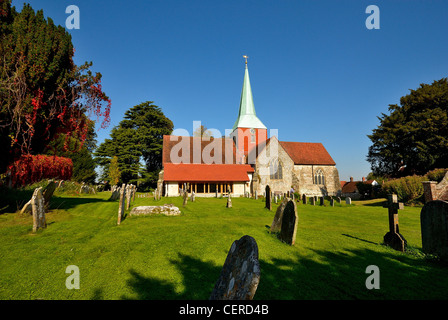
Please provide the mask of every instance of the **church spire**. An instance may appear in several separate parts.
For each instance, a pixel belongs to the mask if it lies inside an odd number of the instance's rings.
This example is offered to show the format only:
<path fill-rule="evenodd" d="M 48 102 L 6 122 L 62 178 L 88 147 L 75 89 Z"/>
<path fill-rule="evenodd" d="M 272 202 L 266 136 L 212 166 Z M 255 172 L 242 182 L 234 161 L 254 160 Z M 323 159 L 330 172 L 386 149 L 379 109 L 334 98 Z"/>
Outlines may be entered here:
<path fill-rule="evenodd" d="M 245 61 L 245 72 L 242 91 L 241 95 L 239 113 L 238 117 L 233 127 L 233 131 L 237 128 L 258 128 L 267 129 L 264 125 L 258 118 L 256 115 L 250 83 L 249 74 L 248 70 L 247 63 L 248 56 L 244 55 Z"/>

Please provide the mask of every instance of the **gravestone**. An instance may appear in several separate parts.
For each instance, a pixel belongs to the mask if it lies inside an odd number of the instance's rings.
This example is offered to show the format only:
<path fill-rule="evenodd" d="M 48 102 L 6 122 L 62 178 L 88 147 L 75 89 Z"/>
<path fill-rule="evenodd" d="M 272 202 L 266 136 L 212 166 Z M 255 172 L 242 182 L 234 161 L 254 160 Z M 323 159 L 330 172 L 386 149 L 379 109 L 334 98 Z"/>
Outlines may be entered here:
<path fill-rule="evenodd" d="M 188 192 L 185 190 L 183 193 L 183 206 L 185 207 L 187 205 L 188 201 Z"/>
<path fill-rule="evenodd" d="M 116 188 L 118 187 L 114 186 L 111 196 L 109 199 L 110 200 L 114 200 L 119 199 L 120 195 L 120 187 Z"/>
<path fill-rule="evenodd" d="M 45 208 L 45 204 L 44 197 L 42 193 L 42 187 L 41 187 L 34 189 L 33 195 L 31 199 L 31 203 L 33 219 L 33 232 L 35 232 L 40 229 L 46 228 L 47 224 L 46 225 Z"/>
<path fill-rule="evenodd" d="M 288 199 L 286 198 L 285 197 L 277 209 L 272 223 L 270 228 L 270 232 L 273 233 L 278 232 L 281 230 L 282 220 L 284 212 L 285 207 L 288 202 Z"/>
<path fill-rule="evenodd" d="M 398 251 L 404 252 L 407 246 L 407 242 L 403 236 L 399 233 L 398 210 L 403 208 L 403 204 L 398 202 L 398 198 L 396 194 L 389 194 L 387 197 L 387 205 L 383 206 L 384 208 L 388 208 L 389 222 L 389 230 L 384 237 L 384 244 L 389 246 Z"/>
<path fill-rule="evenodd" d="M 314 206 L 316 201 L 315 198 L 316 197 L 311 197 L 310 200 L 310 204 Z"/>
<path fill-rule="evenodd" d="M 302 195 L 302 200 L 303 204 L 307 204 L 307 198 L 305 194 Z"/>
<path fill-rule="evenodd" d="M 254 193 L 254 199 L 257 200 L 258 200 L 258 193 L 256 190 Z"/>
<path fill-rule="evenodd" d="M 228 208 L 232 208 L 232 206 L 231 195 L 229 191 L 228 196 L 226 207 Z"/>
<path fill-rule="evenodd" d="M 346 197 L 345 201 L 346 199 L 346 204 L 352 205 L 351 204 L 352 202 L 350 197 Z"/>
<path fill-rule="evenodd" d="M 42 192 L 44 199 L 45 206 L 48 208 L 49 206 L 50 200 L 53 195 L 53 194 L 57 187 L 57 183 L 54 181 L 50 181 L 46 187 L 42 190 Z"/>
<path fill-rule="evenodd" d="M 215 197 L 218 198 L 218 190 L 216 189 L 215 193 Z"/>
<path fill-rule="evenodd" d="M 421 225 L 422 247 L 423 253 L 432 254 L 439 256 L 441 260 L 448 261 L 448 202 L 439 200 L 431 201 L 425 204 L 421 211 L 420 217 Z"/>
<path fill-rule="evenodd" d="M 324 198 L 322 195 L 320 198 L 320 206 L 324 206 Z"/>
<path fill-rule="evenodd" d="M 119 208 L 118 211 L 118 216 L 117 225 L 120 225 L 123 217 L 124 215 L 125 205 L 126 189 L 126 185 L 122 183 L 122 187 L 120 189 Z"/>
<path fill-rule="evenodd" d="M 215 285 L 209 299 L 212 300 L 252 300 L 256 292 L 260 279 L 260 267 L 258 259 L 258 247 L 255 239 L 247 235 L 245 235 L 238 240 L 234 241 L 230 249 L 222 269 L 220 276 Z"/>
<path fill-rule="evenodd" d="M 298 220 L 297 210 L 295 202 L 291 200 L 288 200 L 283 212 L 280 234 L 279 235 L 279 239 L 287 244 L 294 245 L 296 237 Z"/>
<path fill-rule="evenodd" d="M 129 210 L 130 206 L 130 204 L 132 196 L 132 187 L 131 185 L 127 185 L 126 188 L 126 210 Z"/>
<path fill-rule="evenodd" d="M 334 200 L 331 196 L 330 201 L 330 206 L 333 207 L 334 207 Z"/>
<path fill-rule="evenodd" d="M 274 195 L 274 203 L 277 204 L 278 198 L 278 197 L 275 193 Z"/>
<path fill-rule="evenodd" d="M 191 198 L 190 197 L 191 202 L 194 202 L 195 200 L 195 193 L 196 192 L 192 191 Z"/>
<path fill-rule="evenodd" d="M 144 206 L 134 207 L 129 214 L 130 216 L 149 215 L 153 215 L 160 214 L 170 216 L 176 216 L 181 214 L 181 213 L 178 207 L 176 207 L 172 204 L 164 204 L 166 205 L 158 206 Z"/>
<path fill-rule="evenodd" d="M 267 185 L 265 189 L 265 208 L 269 209 L 267 210 L 272 210 L 271 195 L 271 191 L 269 186 Z"/>
<path fill-rule="evenodd" d="M 340 205 L 342 201 L 340 197 L 338 195 L 337 200 L 337 201 Z"/>

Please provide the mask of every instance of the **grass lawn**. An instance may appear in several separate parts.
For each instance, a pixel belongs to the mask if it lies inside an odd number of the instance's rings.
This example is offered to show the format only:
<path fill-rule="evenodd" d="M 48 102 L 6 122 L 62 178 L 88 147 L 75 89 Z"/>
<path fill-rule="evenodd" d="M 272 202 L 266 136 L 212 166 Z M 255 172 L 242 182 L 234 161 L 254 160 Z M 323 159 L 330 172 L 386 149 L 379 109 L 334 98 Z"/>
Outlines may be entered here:
<path fill-rule="evenodd" d="M 247 234 L 255 238 L 258 243 L 262 277 L 254 299 L 446 299 L 448 295 L 448 266 L 421 252 L 420 207 L 407 207 L 399 213 L 400 233 L 408 240 L 409 249 L 408 253 L 399 253 L 381 244 L 388 227 L 387 209 L 383 209 L 381 201 L 357 202 L 350 206 L 337 204 L 333 208 L 298 204 L 299 221 L 296 243 L 293 247 L 280 242 L 275 235 L 268 232 L 275 213 L 264 208 L 263 200 L 232 198 L 233 208 L 226 208 L 226 199 L 200 198 L 183 208 L 181 198 L 165 198 L 156 202 L 149 198 L 136 198 L 132 206 L 172 203 L 182 209 L 182 215 L 175 217 L 158 216 L 128 217 L 117 227 L 118 201 L 106 201 L 111 193 L 104 192 L 94 195 L 53 197 L 51 210 L 47 215 L 48 229 L 32 234 L 32 216 L 10 213 L 0 214 L 0 299 L 208 299 L 233 241 Z M 380 269 L 380 290 L 366 290 L 366 267 L 374 264 Z M 80 271 L 80 290 L 68 290 L 65 285 L 68 276 L 65 272 L 68 265 L 77 265 Z"/>

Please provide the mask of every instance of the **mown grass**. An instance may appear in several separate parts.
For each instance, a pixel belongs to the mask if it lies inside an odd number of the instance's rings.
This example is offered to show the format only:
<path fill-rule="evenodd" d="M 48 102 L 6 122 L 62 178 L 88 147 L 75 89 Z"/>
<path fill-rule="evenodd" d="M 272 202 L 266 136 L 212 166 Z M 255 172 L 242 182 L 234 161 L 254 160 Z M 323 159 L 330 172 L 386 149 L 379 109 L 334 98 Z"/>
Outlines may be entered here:
<path fill-rule="evenodd" d="M 172 203 L 181 208 L 182 214 L 176 217 L 157 216 L 135 217 L 126 216 L 120 226 L 116 226 L 118 201 L 106 201 L 111 193 L 104 192 L 94 195 L 74 196 L 60 195 L 52 199 L 51 211 L 47 215 L 48 228 L 32 234 L 32 217 L 15 213 L 0 214 L 0 299 L 208 299 L 233 241 L 247 234 L 255 238 L 258 244 L 261 269 L 261 280 L 254 299 L 446 299 L 448 295 L 448 266 L 422 253 L 419 216 L 421 207 L 406 207 L 400 214 L 400 231 L 408 242 L 410 249 L 407 253 L 399 253 L 381 244 L 384 235 L 388 230 L 387 210 L 378 201 L 358 202 L 351 206 L 337 204 L 333 207 L 325 206 L 298 205 L 299 220 L 296 244 L 292 246 L 282 243 L 269 230 L 277 205 L 272 212 L 264 208 L 263 201 L 243 198 L 232 198 L 233 208 L 226 208 L 226 199 L 200 198 L 182 208 L 182 198 L 165 198 L 156 202 L 149 198 L 136 198 L 132 206 Z M 368 275 L 365 271 L 368 265 L 377 265 L 380 270 L 380 290 L 366 290 L 365 282 Z M 68 275 L 65 271 L 68 265 L 77 265 L 80 271 L 80 290 L 68 290 L 64 284 Z"/>

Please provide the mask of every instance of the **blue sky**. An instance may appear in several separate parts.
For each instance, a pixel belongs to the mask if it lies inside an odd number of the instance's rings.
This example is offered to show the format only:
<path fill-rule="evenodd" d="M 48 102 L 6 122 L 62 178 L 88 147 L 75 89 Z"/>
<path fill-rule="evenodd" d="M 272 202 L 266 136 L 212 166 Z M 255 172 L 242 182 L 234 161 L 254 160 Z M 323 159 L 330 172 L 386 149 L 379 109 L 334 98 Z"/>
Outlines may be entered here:
<path fill-rule="evenodd" d="M 192 134 L 193 121 L 199 121 L 208 128 L 218 129 L 224 134 L 226 129 L 231 129 L 237 117 L 244 72 L 244 54 L 249 56 L 249 71 L 257 116 L 270 129 L 278 129 L 279 139 L 285 141 L 322 142 L 337 164 L 341 180 L 348 180 L 351 175 L 357 180 L 371 172 L 366 157 L 371 142 L 367 137 L 379 123 L 377 117 L 388 112 L 388 105 L 399 103 L 399 98 L 418 86 L 448 76 L 448 0 L 369 0 L 332 0 L 278 0 L 274 1 L 192 0 L 185 1 L 163 0 L 146 1 L 80 0 L 61 1 L 47 0 L 27 0 L 35 10 L 43 8 L 45 16 L 64 26 L 67 16 L 65 10 L 68 5 L 78 5 L 80 12 L 80 29 L 69 30 L 76 50 L 75 62 L 93 61 L 93 71 L 102 72 L 104 90 L 112 100 L 111 127 L 97 131 L 99 144 L 109 136 L 110 129 L 121 121 L 126 110 L 144 101 L 154 101 L 173 122 L 176 128 L 186 129 Z M 369 15 L 365 12 L 368 5 L 376 5 L 380 10 L 380 30 L 368 30 L 364 24 Z M 24 1 L 13 0 L 13 4 L 20 10 Z"/>

